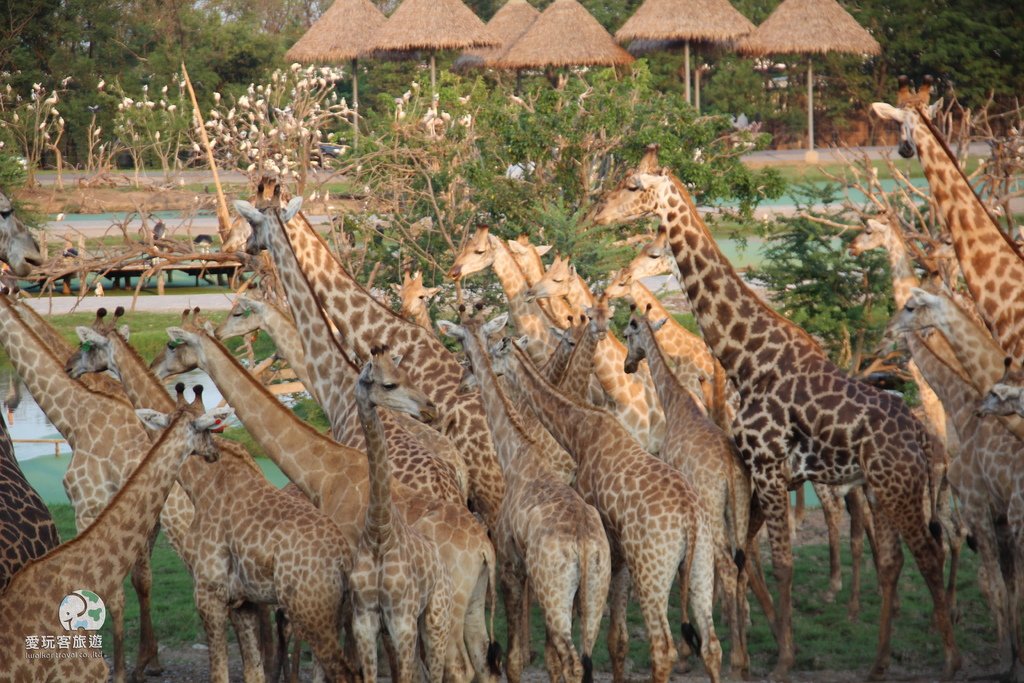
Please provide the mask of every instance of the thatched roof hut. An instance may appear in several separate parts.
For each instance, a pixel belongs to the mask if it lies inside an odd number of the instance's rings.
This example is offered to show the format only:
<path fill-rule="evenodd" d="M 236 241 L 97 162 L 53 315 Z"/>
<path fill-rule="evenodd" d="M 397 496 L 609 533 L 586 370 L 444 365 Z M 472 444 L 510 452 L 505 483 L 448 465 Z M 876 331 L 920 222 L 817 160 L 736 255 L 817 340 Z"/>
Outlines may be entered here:
<path fill-rule="evenodd" d="M 735 48 L 742 53 L 758 55 L 787 53 L 808 54 L 823 54 L 831 52 L 842 52 L 867 55 L 879 55 L 882 49 L 876 39 L 834 0 L 784 0 L 768 18 L 752 33 L 740 41 Z"/>
<path fill-rule="evenodd" d="M 556 0 L 536 20 L 528 30 L 495 61 L 495 66 L 512 69 L 522 69 L 571 66 L 613 66 L 631 63 L 635 59 L 614 41 L 612 37 L 586 9 L 575 0 Z"/>
<path fill-rule="evenodd" d="M 496 46 L 465 51 L 456 61 L 453 68 L 460 70 L 492 66 L 493 61 L 521 37 L 541 14 L 525 0 L 508 0 L 495 14 L 487 25 L 492 35 L 500 41 Z"/>
<path fill-rule="evenodd" d="M 406 52 L 422 50 L 429 51 L 457 49 L 495 45 L 499 42 L 476 15 L 459 0 L 405 0 L 371 39 L 372 49 L 381 51 Z"/>
<path fill-rule="evenodd" d="M 708 42 L 719 43 L 734 40 L 754 30 L 754 25 L 727 0 L 646 0 L 616 33 L 614 38 L 621 43 L 636 41 Z"/>
<path fill-rule="evenodd" d="M 370 0 L 336 0 L 323 14 L 285 54 L 285 60 L 306 63 L 341 63 L 361 57 L 369 51 L 371 37 L 384 25 L 386 18 Z"/>

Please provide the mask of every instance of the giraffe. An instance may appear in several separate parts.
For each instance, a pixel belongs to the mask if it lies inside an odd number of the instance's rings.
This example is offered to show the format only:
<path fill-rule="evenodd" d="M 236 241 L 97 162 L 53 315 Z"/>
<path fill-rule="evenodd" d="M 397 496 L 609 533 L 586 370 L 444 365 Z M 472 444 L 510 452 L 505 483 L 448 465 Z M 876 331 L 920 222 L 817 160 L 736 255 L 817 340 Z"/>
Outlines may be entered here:
<path fill-rule="evenodd" d="M 490 233 L 488 226 L 481 226 L 466 242 L 449 270 L 448 275 L 457 282 L 468 276 L 491 268 L 497 276 L 509 304 L 509 309 L 518 331 L 529 338 L 528 351 L 536 364 L 542 364 L 553 352 L 557 343 L 550 329 L 554 322 L 537 304 L 526 300 L 525 293 L 529 286 L 525 276 L 514 257 L 509 243 Z"/>
<path fill-rule="evenodd" d="M 15 457 L 14 449 L 5 423 L 0 416 L 0 538 L 5 539 L 0 549 L 0 595 L 4 592 L 12 576 L 23 566 L 44 554 L 59 544 L 59 537 L 48 508 L 26 479 Z"/>
<path fill-rule="evenodd" d="M 1003 376 L 1005 356 L 991 335 L 966 311 L 944 294 L 933 294 L 922 289 L 914 288 L 903 307 L 890 323 L 890 332 L 897 334 L 933 327 L 941 332 L 963 370 L 964 376 L 968 377 L 975 388 L 984 396 Z M 1007 414 L 997 418 L 1020 439 L 1024 439 L 1024 418 L 1015 414 Z"/>
<path fill-rule="evenodd" d="M 486 425 L 478 393 L 458 394 L 463 369 L 452 354 L 447 351 L 432 332 L 405 321 L 377 302 L 343 268 L 326 244 L 301 215 L 296 218 L 302 198 L 293 199 L 284 215 L 277 210 L 280 187 L 275 185 L 273 196 L 268 200 L 262 196 L 265 185 L 261 185 L 260 210 L 245 202 L 235 202 L 236 209 L 249 221 L 253 231 L 247 244 L 247 250 L 253 253 L 267 247 L 290 294 L 289 303 L 306 348 L 308 365 L 314 369 L 332 350 L 332 344 L 306 333 L 314 318 L 324 315 L 336 325 L 342 336 L 360 356 L 365 356 L 370 345 L 383 338 L 390 340 L 393 350 L 406 358 L 410 380 L 425 391 L 442 413 L 442 432 L 448 436 L 467 460 L 471 502 L 489 526 L 495 520 L 503 489 L 503 481 Z M 321 397 L 332 392 L 331 379 L 325 376 Z"/>
<path fill-rule="evenodd" d="M 389 467 L 383 427 L 377 415 L 377 407 L 382 406 L 409 413 L 425 421 L 434 419 L 434 408 L 424 394 L 406 384 L 386 348 L 371 349 L 371 359 L 364 365 L 354 391 L 360 423 L 365 433 L 369 468 L 370 492 L 364 527 L 357 544 L 349 585 L 353 607 L 353 631 L 364 681 L 377 681 L 376 645 L 381 626 L 397 657 L 398 667 L 390 676 L 399 683 L 411 683 L 413 679 L 418 636 L 424 647 L 428 680 L 432 683 L 441 683 L 452 622 L 452 581 L 435 545 L 408 525 L 393 505 Z"/>
<path fill-rule="evenodd" d="M 62 360 L 53 355 L 46 344 L 21 317 L 12 302 L 6 296 L 0 296 L 0 344 L 5 347 L 13 365 L 50 421 L 72 447 L 72 457 L 63 479 L 64 488 L 75 509 L 76 527 L 80 532 L 89 526 L 127 478 L 138 461 L 149 450 L 150 442 L 141 424 L 126 399 L 96 391 L 66 376 Z M 143 678 L 145 669 L 160 670 L 156 641 L 149 609 L 152 580 L 148 552 L 140 555 L 131 572 L 131 580 L 140 605 L 140 642 L 133 679 Z M 126 678 L 123 613 L 124 595 L 120 587 L 111 594 L 108 603 L 113 621 L 115 683 L 122 683 Z"/>
<path fill-rule="evenodd" d="M 950 465 L 948 476 L 960 503 L 961 514 L 972 534 L 969 538 L 979 554 L 978 582 L 995 620 L 1001 658 L 1011 662 L 1008 679 L 1017 682 L 1024 681 L 1024 655 L 1020 619 L 1024 598 L 1024 495 L 1024 464 L 1019 456 L 1021 442 L 998 419 L 984 419 L 985 408 L 978 410 L 981 394 L 961 372 L 955 357 L 945 358 L 950 345 L 933 343 L 942 333 L 933 328 L 916 332 L 906 332 L 903 338 L 918 362 L 921 370 L 949 410 L 955 427 L 959 431 L 963 448 Z M 996 531 L 1001 517 L 1009 529 L 1009 539 Z"/>
<path fill-rule="evenodd" d="M 666 427 L 664 416 L 657 403 L 656 393 L 647 368 L 642 368 L 634 375 L 628 375 L 622 370 L 626 352 L 625 346 L 613 335 L 607 335 L 599 344 L 594 356 L 594 371 L 605 391 L 613 403 L 612 411 L 639 443 L 653 453 L 657 453 L 661 448 Z M 527 298 L 565 298 L 577 314 L 585 313 L 586 308 L 595 306 L 596 300 L 593 294 L 566 259 L 556 257 L 544 277 L 527 291 Z"/>
<path fill-rule="evenodd" d="M 980 315 L 1003 351 L 1016 359 L 1024 359 L 1024 295 L 1017 285 L 1024 280 L 1024 256 L 1017 245 L 999 226 L 973 189 L 941 134 L 931 120 L 933 112 L 929 104 L 931 79 L 926 79 L 916 93 L 911 93 L 908 78 L 901 76 L 897 107 L 881 102 L 872 104 L 872 111 L 881 118 L 898 122 L 901 126 L 899 154 L 907 159 L 917 153 L 932 193 L 951 236 L 964 278 Z"/>
<path fill-rule="evenodd" d="M 749 676 L 750 664 L 746 646 L 746 621 L 749 616 L 745 598 L 746 584 L 743 562 L 750 511 L 751 488 L 749 475 L 731 438 L 702 411 L 694 393 L 681 383 L 655 334 L 666 324 L 666 318 L 651 320 L 652 308 L 642 315 L 635 308 L 629 322 L 623 331 L 628 350 L 625 372 L 634 372 L 640 360 L 646 358 L 669 426 L 660 458 L 677 469 L 698 492 L 709 517 L 715 552 L 716 574 L 723 588 L 726 614 L 731 630 L 731 668 L 745 678 Z"/>
<path fill-rule="evenodd" d="M 8 264 L 13 274 L 18 277 L 23 277 L 28 275 L 33 267 L 37 267 L 42 264 L 44 257 L 37 242 L 23 223 L 19 221 L 15 215 L 12 203 L 5 193 L 0 192 L 0 261 Z"/>
<path fill-rule="evenodd" d="M 526 234 L 521 234 L 515 239 L 506 240 L 507 245 L 524 276 L 528 286 L 532 286 L 544 277 L 545 269 L 541 257 L 551 250 L 551 245 L 533 245 Z M 572 310 L 563 301 L 554 299 L 537 300 L 540 307 L 552 320 L 564 320 L 568 316 L 572 314 Z"/>
<path fill-rule="evenodd" d="M 609 545 L 598 512 L 551 472 L 544 445 L 524 423 L 521 416 L 502 390 L 487 355 L 486 339 L 503 328 L 508 318 L 506 313 L 485 325 L 480 317 L 463 315 L 460 326 L 443 320 L 437 323 L 444 333 L 461 341 L 480 384 L 483 403 L 506 481 L 506 493 L 500 510 L 498 542 L 502 549 L 507 614 L 525 616 L 524 596 L 528 582 L 530 594 L 536 595 L 544 614 L 547 634 L 545 657 L 550 680 L 577 683 L 592 681 L 591 655 L 608 592 L 611 566 Z M 521 681 L 523 626 L 509 625 L 508 678 L 514 683 Z M 572 639 L 573 599 L 579 595 L 582 657 L 576 654 Z"/>
<path fill-rule="evenodd" d="M 237 413 L 251 435 L 300 490 L 344 532 L 352 547 L 356 547 L 367 505 L 369 488 L 366 454 L 337 442 L 299 419 L 261 384 L 207 330 L 171 328 L 167 331 L 175 347 L 168 357 L 190 351 L 197 366 L 205 369 L 228 401 L 238 406 Z M 490 682 L 497 676 L 487 659 L 490 640 L 484 614 L 488 587 L 494 585 L 495 553 L 484 528 L 462 503 L 442 499 L 443 492 L 432 487 L 431 480 L 421 474 L 407 479 L 415 488 L 394 482 L 395 503 L 409 524 L 437 545 L 454 584 L 454 623 L 445 667 L 459 683 L 470 679 L 474 673 Z"/>
<path fill-rule="evenodd" d="M 402 284 L 392 283 L 391 287 L 400 299 L 401 305 L 399 315 L 408 321 L 413 322 L 431 331 L 432 325 L 428 310 L 429 300 L 441 291 L 440 287 L 425 287 L 423 283 L 423 274 L 417 270 L 411 277 L 407 270 L 404 274 Z"/>
<path fill-rule="evenodd" d="M 530 395 L 540 421 L 578 462 L 576 487 L 585 501 L 597 508 L 609 538 L 612 555 L 611 610 L 608 644 L 615 682 L 623 681 L 628 639 L 624 612 L 631 578 L 635 589 L 651 648 L 652 682 L 667 683 L 677 656 L 667 618 L 667 602 L 673 578 L 679 573 L 687 589 L 696 631 L 684 615 L 683 635 L 693 649 L 699 652 L 710 680 L 719 681 L 721 649 L 712 620 L 714 577 L 714 552 L 708 516 L 696 492 L 677 470 L 646 452 L 611 414 L 566 397 L 540 376 L 523 351 L 509 340 L 494 349 L 494 368 Z"/>
<path fill-rule="evenodd" d="M 788 518 L 789 488 L 806 480 L 846 487 L 867 485 L 872 494 L 879 582 L 882 593 L 878 650 L 870 675 L 880 679 L 890 660 L 894 593 L 902 564 L 901 534 L 911 550 L 932 596 L 936 623 L 944 649 L 944 677 L 952 677 L 961 664 L 942 583 L 943 559 L 939 524 L 934 520 L 935 483 L 930 479 L 932 439 L 900 399 L 842 375 L 808 334 L 760 301 L 721 253 L 682 183 L 666 169 L 658 170 L 656 145 L 651 145 L 637 170 L 610 194 L 594 219 L 599 223 L 624 222 L 655 214 L 666 232 L 688 297 L 705 340 L 739 391 L 742 403 L 732 433 L 752 476 L 753 485 L 769 530 L 779 600 L 773 627 L 780 654 L 773 674 L 784 678 L 793 665 L 792 612 L 793 563 Z"/>
<path fill-rule="evenodd" d="M 994 415 L 1007 416 L 1011 415 L 1024 416 L 1024 374 L 1020 369 L 1014 370 L 1009 358 L 1005 361 L 1005 371 L 1003 375 L 984 396 L 979 412 L 982 415 Z"/>
<path fill-rule="evenodd" d="M 209 437 L 210 430 L 218 427 L 227 416 L 226 410 L 197 417 L 179 413 L 170 424 L 163 437 L 150 448 L 120 489 L 97 516 L 92 524 L 80 531 L 76 538 L 58 546 L 23 567 L 12 579 L 7 591 L 0 595 L 0 615 L 5 626 L 0 631 L 0 661 L 6 662 L 6 678 L 16 683 L 34 683 L 38 681 L 106 680 L 109 673 L 106 663 L 83 645 L 75 648 L 84 657 L 63 659 L 27 659 L 26 654 L 26 637 L 54 633 L 58 626 L 57 601 L 75 591 L 88 590 L 102 598 L 114 595 L 120 588 L 122 579 L 140 555 L 145 554 L 164 501 L 183 462 L 193 453 L 210 460 L 217 458 L 217 452 Z"/>

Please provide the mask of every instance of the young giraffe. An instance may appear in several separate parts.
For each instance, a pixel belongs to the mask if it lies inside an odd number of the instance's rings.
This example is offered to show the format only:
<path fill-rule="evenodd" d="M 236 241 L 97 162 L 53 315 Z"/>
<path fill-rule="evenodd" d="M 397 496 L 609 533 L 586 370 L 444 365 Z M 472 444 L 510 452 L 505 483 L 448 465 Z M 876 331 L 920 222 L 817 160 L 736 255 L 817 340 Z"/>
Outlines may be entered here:
<path fill-rule="evenodd" d="M 37 681 L 106 680 L 109 674 L 105 661 L 80 645 L 77 649 L 84 658 L 55 659 L 26 659 L 26 635 L 54 633 L 58 628 L 57 601 L 77 590 L 88 589 L 102 598 L 112 596 L 120 589 L 123 577 L 140 556 L 146 552 L 165 499 L 184 461 L 192 453 L 214 460 L 217 453 L 208 431 L 220 426 L 227 413 L 221 410 L 196 418 L 188 414 L 178 413 L 162 438 L 150 448 L 124 484 L 89 526 L 72 539 L 23 567 L 12 579 L 7 591 L 0 595 L 0 618 L 5 626 L 0 631 L 0 661 L 5 662 L 5 678 L 15 683 L 33 683 Z"/>
<path fill-rule="evenodd" d="M 763 303 L 729 264 L 706 228 L 686 188 L 666 169 L 658 171 L 656 146 L 650 146 L 638 170 L 610 195 L 595 219 L 602 224 L 634 220 L 655 214 L 667 234 L 688 296 L 703 336 L 739 391 L 742 402 L 732 433 L 751 472 L 759 503 L 767 519 L 779 599 L 774 628 L 780 655 L 773 674 L 783 678 L 793 665 L 792 612 L 793 561 L 788 519 L 789 487 L 807 479 L 837 486 L 869 486 L 873 499 L 878 572 L 882 595 L 878 651 L 870 676 L 880 678 L 889 664 L 894 595 L 902 563 L 901 534 L 913 553 L 931 594 L 945 658 L 944 676 L 952 677 L 961 664 L 942 583 L 943 559 L 937 520 L 928 520 L 925 507 L 934 508 L 934 482 L 930 481 L 932 439 L 900 399 L 842 375 L 808 334 Z"/>
<path fill-rule="evenodd" d="M 468 492 L 468 477 L 465 461 L 449 440 L 436 431 L 403 413 L 387 412 L 381 414 L 389 440 L 390 460 L 395 478 L 412 489 L 434 495 L 439 499 L 465 504 Z M 217 338 L 224 339 L 262 329 L 274 340 L 278 351 L 292 368 L 301 368 L 309 387 L 316 387 L 307 370 L 304 352 L 299 334 L 289 315 L 269 302 L 240 297 L 233 309 L 250 311 L 240 315 L 232 314 L 213 332 Z M 168 350 L 154 360 L 159 374 L 173 374 L 187 371 L 198 364 L 198 355 L 188 346 Z M 351 398 L 359 371 L 343 353 L 339 362 L 328 368 L 321 365 L 316 372 L 328 372 L 334 379 L 340 395 Z M 345 421 L 344 431 L 338 432 L 339 442 L 357 450 L 366 447 L 352 402 L 346 409 L 349 413 L 348 420 L 329 412 L 330 421 Z M 203 329 L 195 329 L 197 334 L 205 334 Z M 317 401 L 324 405 L 333 405 L 327 401 Z M 319 399 L 318 395 L 311 389 L 311 395 Z"/>
<path fill-rule="evenodd" d="M 472 237 L 468 239 L 447 274 L 457 282 L 468 276 L 491 268 L 497 276 L 509 304 L 509 309 L 518 331 L 529 337 L 528 350 L 535 363 L 542 364 L 553 352 L 557 343 L 550 329 L 553 322 L 537 304 L 526 300 L 525 292 L 530 285 L 514 258 L 508 243 L 496 236 L 491 234 L 487 226 L 480 226 Z"/>
<path fill-rule="evenodd" d="M 611 414 L 566 397 L 541 377 L 523 351 L 507 340 L 495 349 L 494 368 L 530 395 L 541 422 L 578 463 L 576 486 L 583 499 L 598 510 L 608 535 L 612 553 L 611 620 L 608 635 L 608 646 L 616 683 L 623 681 L 628 638 L 624 613 L 631 579 L 635 588 L 650 643 L 653 683 L 667 683 L 677 655 L 667 617 L 669 591 L 677 572 L 688 586 L 690 603 L 697 627 L 695 632 L 684 614 L 683 633 L 693 650 L 699 651 L 710 679 L 718 682 L 721 664 L 721 649 L 711 617 L 714 586 L 714 551 L 709 520 L 697 493 L 677 470 L 646 452 Z"/>
<path fill-rule="evenodd" d="M 0 536 L 4 541 L 0 546 L 0 595 L 4 592 L 12 576 L 23 566 L 57 546 L 60 540 L 50 512 L 38 494 L 27 481 L 16 459 L 13 446 L 5 423 L 0 416 Z"/>
<path fill-rule="evenodd" d="M 1020 457 L 1020 441 L 997 419 L 984 419 L 978 408 L 981 395 L 958 370 L 955 358 L 951 366 L 941 355 L 948 345 L 932 345 L 941 333 L 932 329 L 930 334 L 909 332 L 904 337 L 922 372 L 947 407 L 964 447 L 950 465 L 948 477 L 960 502 L 960 510 L 980 559 L 978 582 L 995 620 L 1001 660 L 1011 660 L 1008 679 L 1017 683 L 1024 681 L 1024 650 L 1021 629 L 1021 610 L 1024 605 L 1024 462 Z M 1001 516 L 1009 528 L 1009 539 L 1002 538 L 995 528 Z"/>
<path fill-rule="evenodd" d="M 518 411 L 502 391 L 486 351 L 486 340 L 505 326 L 507 314 L 485 324 L 480 317 L 463 317 L 461 326 L 445 321 L 437 322 L 442 332 L 461 341 L 480 384 L 484 406 L 506 480 L 506 493 L 499 516 L 499 543 L 502 547 L 507 614 L 526 616 L 523 599 L 528 583 L 530 593 L 537 596 L 544 615 L 547 635 L 545 657 L 550 680 L 571 683 L 590 683 L 592 679 L 591 655 L 608 592 L 610 575 L 610 549 L 598 512 L 555 476 L 549 468 L 544 446 L 526 427 Z M 522 642 L 522 624 L 509 627 L 508 678 L 514 683 L 521 680 L 521 649 L 530 645 Z M 572 643 L 573 599 L 579 594 L 582 660 Z"/>
<path fill-rule="evenodd" d="M 613 335 L 608 335 L 600 342 L 594 357 L 594 371 L 605 391 L 614 403 L 611 410 L 640 444 L 653 453 L 657 453 L 662 445 L 666 427 L 663 413 L 658 405 L 655 391 L 648 371 L 644 367 L 635 375 L 626 375 L 622 369 L 626 353 L 625 346 Z M 549 299 L 566 298 L 578 314 L 595 305 L 596 298 L 566 259 L 556 258 L 542 279 L 528 290 L 527 298 Z"/>
<path fill-rule="evenodd" d="M 1008 357 L 1005 362 L 1005 370 L 1003 375 L 984 396 L 979 412 L 981 415 L 1018 416 L 1024 416 L 1024 373 L 1021 369 L 1013 370 L 1011 361 Z"/>
<path fill-rule="evenodd" d="M 535 245 L 530 242 L 528 236 L 523 233 L 513 239 L 505 241 L 508 247 L 525 278 L 528 286 L 532 286 L 542 279 L 546 270 L 540 257 L 550 251 L 552 245 Z M 553 320 L 564 320 L 573 312 L 562 300 L 550 299 L 538 300 L 539 307 Z"/>
<path fill-rule="evenodd" d="M 709 515 L 715 551 L 716 574 L 723 588 L 726 615 L 731 631 L 731 665 L 733 672 L 748 678 L 750 664 L 746 644 L 746 621 L 749 615 L 746 599 L 746 576 L 743 569 L 750 510 L 751 488 L 749 475 L 731 438 L 704 413 L 692 392 L 681 383 L 656 337 L 657 332 L 666 322 L 664 318 L 651 322 L 649 309 L 646 316 L 635 311 L 623 331 L 628 351 L 624 371 L 634 373 L 639 362 L 646 358 L 668 423 L 665 444 L 659 457 L 677 469 L 698 492 Z"/>
<path fill-rule="evenodd" d="M 976 390 L 984 396 L 1005 373 L 1005 356 L 991 335 L 965 311 L 945 294 L 932 294 L 922 289 L 914 288 L 905 305 L 890 323 L 890 332 L 897 334 L 934 327 L 941 332 L 963 370 L 963 375 L 969 378 Z M 1013 413 L 999 418 L 1018 438 L 1024 439 L 1024 418 Z M 946 359 L 951 365 L 955 359 Z"/>
<path fill-rule="evenodd" d="M 933 196 L 950 232 L 963 275 L 980 315 L 1003 351 L 1016 359 L 1024 359 L 1024 294 L 1019 284 L 1024 281 L 1024 258 L 1017 244 L 1003 231 L 977 195 L 947 144 L 931 119 L 932 111 L 929 105 L 931 81 L 929 76 L 915 95 L 910 92 L 909 79 L 900 76 L 898 107 L 879 102 L 872 105 L 874 113 L 884 119 L 901 123 L 899 154 L 906 159 L 918 155 Z"/>
<path fill-rule="evenodd" d="M 10 266 L 13 274 L 18 277 L 28 276 L 32 268 L 42 264 L 44 257 L 37 242 L 26 227 L 15 217 L 13 206 L 6 194 L 0 191 L 0 260 Z"/>
<path fill-rule="evenodd" d="M 141 457 L 149 450 L 150 440 L 126 399 L 90 389 L 83 384 L 66 377 L 63 360 L 54 356 L 47 345 L 21 317 L 8 297 L 0 296 L 0 345 L 5 347 L 13 365 L 50 421 L 68 442 L 72 449 L 72 458 L 63 479 L 64 488 L 75 509 L 76 527 L 80 531 L 88 527 L 128 477 Z M 149 609 L 152 580 L 148 552 L 140 555 L 131 572 L 131 580 L 140 604 L 140 643 L 133 678 L 142 679 L 146 668 L 159 669 L 156 641 Z M 123 615 L 124 592 L 119 588 L 112 592 L 107 602 L 113 619 L 114 651 L 114 681 L 122 683 L 126 676 Z"/>
<path fill-rule="evenodd" d="M 404 274 L 402 284 L 392 283 L 391 286 L 393 290 L 399 297 L 401 304 L 399 315 L 408 321 L 415 323 L 427 329 L 432 330 L 432 324 L 429 314 L 429 301 L 442 289 L 438 287 L 428 288 L 424 286 L 422 273 L 418 271 L 411 276 L 407 270 Z"/>
<path fill-rule="evenodd" d="M 365 433 L 369 471 L 370 491 L 364 526 L 357 545 L 349 585 L 353 609 L 353 628 L 363 680 L 372 682 L 377 680 L 376 646 L 381 625 L 397 657 L 398 667 L 390 676 L 398 683 L 413 682 L 417 648 L 417 632 L 425 652 L 427 676 L 430 683 L 441 683 L 444 673 L 444 661 L 452 628 L 452 581 L 434 544 L 407 524 L 392 503 L 390 474 L 383 427 L 377 415 L 379 405 L 405 412 L 428 422 L 434 418 L 433 406 L 424 394 L 406 384 L 404 376 L 399 374 L 386 349 L 371 349 L 371 358 L 362 369 L 354 392 L 360 423 Z"/>
<path fill-rule="evenodd" d="M 406 358 L 411 381 L 423 389 L 441 411 L 443 431 L 466 458 L 469 471 L 470 500 L 489 526 L 496 519 L 504 484 L 477 393 L 457 394 L 463 369 L 431 331 L 405 321 L 377 302 L 347 273 L 322 239 L 298 212 L 301 198 L 292 201 L 285 221 L 278 211 L 280 186 L 275 186 L 273 196 L 268 200 L 260 194 L 258 211 L 249 203 L 236 202 L 236 207 L 250 223 L 252 231 L 246 249 L 253 253 L 268 247 L 289 294 L 289 303 L 306 347 L 308 363 L 311 368 L 324 361 L 323 356 L 332 352 L 332 344 L 307 333 L 319 307 L 337 327 L 345 341 L 354 348 L 357 355 L 365 356 L 371 343 L 382 338 L 389 339 L 393 350 Z M 324 378 L 324 388 L 318 391 L 321 397 L 334 391 L 330 378 Z"/>
<path fill-rule="evenodd" d="M 306 496 L 343 531 L 354 548 L 362 530 L 368 496 L 368 474 L 366 454 L 332 440 L 298 418 L 237 362 L 227 349 L 204 330 L 189 331 L 173 328 L 168 331 L 175 348 L 167 354 L 169 359 L 188 353 L 195 359 L 186 363 L 206 369 L 228 401 L 239 406 L 238 413 L 250 434 Z M 456 682 L 468 681 L 475 671 L 482 680 L 492 681 L 497 675 L 487 660 L 490 639 L 485 618 L 485 605 L 496 565 L 492 546 L 483 527 L 461 502 L 443 501 L 444 492 L 434 487 L 430 479 L 412 471 L 409 480 L 416 489 L 394 482 L 395 503 L 409 524 L 432 541 L 439 549 L 454 584 L 454 622 L 445 668 Z"/>

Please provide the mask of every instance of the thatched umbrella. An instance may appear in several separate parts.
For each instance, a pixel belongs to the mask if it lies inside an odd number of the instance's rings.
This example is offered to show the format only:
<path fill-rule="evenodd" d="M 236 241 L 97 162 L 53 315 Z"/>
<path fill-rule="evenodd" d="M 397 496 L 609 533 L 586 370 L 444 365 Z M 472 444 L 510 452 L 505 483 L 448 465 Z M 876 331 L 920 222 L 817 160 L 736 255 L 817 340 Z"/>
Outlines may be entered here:
<path fill-rule="evenodd" d="M 618 45 L 612 37 L 588 11 L 575 0 L 556 0 L 536 20 L 519 39 L 494 61 L 499 68 L 518 69 L 575 66 L 613 66 L 630 64 L 635 58 Z"/>
<path fill-rule="evenodd" d="M 436 76 L 435 51 L 446 49 L 462 49 L 497 45 L 499 41 L 473 12 L 459 0 L 405 0 L 371 39 L 373 50 L 381 52 L 404 53 L 426 50 L 430 52 L 430 59 L 432 94 L 436 96 Z"/>
<path fill-rule="evenodd" d="M 286 60 L 307 63 L 338 63 L 351 62 L 353 85 L 352 108 L 354 112 L 353 128 L 354 146 L 358 144 L 359 101 L 358 96 L 358 58 L 369 53 L 371 36 L 385 24 L 386 18 L 370 0 L 335 0 L 331 6 L 285 54 Z"/>
<path fill-rule="evenodd" d="M 493 62 L 511 45 L 518 40 L 541 14 L 525 0 L 508 0 L 495 14 L 487 24 L 488 29 L 499 42 L 496 46 L 465 51 L 456 61 L 455 68 L 460 70 L 493 66 Z"/>
<path fill-rule="evenodd" d="M 752 33 L 737 44 L 737 50 L 743 53 L 755 55 L 780 54 L 808 54 L 808 156 L 813 157 L 814 141 L 813 114 L 813 66 L 810 55 L 840 52 L 868 55 L 878 55 L 882 52 L 879 43 L 848 13 L 834 0 L 784 0 L 768 18 Z"/>
<path fill-rule="evenodd" d="M 675 47 L 681 43 L 684 51 L 685 89 L 687 102 L 691 102 L 690 43 L 729 43 L 754 30 L 755 26 L 726 0 L 646 0 L 616 33 L 615 38 L 621 43 L 637 41 L 630 46 L 631 53 Z"/>

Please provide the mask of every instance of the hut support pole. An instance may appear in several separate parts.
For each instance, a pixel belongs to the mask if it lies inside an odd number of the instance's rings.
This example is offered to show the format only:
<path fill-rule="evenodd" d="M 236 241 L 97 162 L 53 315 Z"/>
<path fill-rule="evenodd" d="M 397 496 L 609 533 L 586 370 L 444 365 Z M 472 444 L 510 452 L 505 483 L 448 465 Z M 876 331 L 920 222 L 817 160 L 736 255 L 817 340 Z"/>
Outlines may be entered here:
<path fill-rule="evenodd" d="M 437 97 L 436 74 L 435 53 L 432 50 L 430 57 L 430 66 L 431 82 L 432 96 L 436 101 Z"/>
<path fill-rule="evenodd" d="M 694 103 L 696 111 L 699 115 L 701 108 L 701 91 L 702 69 L 699 63 L 694 73 L 694 84 L 695 88 L 694 93 Z"/>
<path fill-rule="evenodd" d="M 684 80 L 685 84 L 685 94 L 687 103 L 692 105 L 691 90 L 690 52 L 690 44 L 688 40 L 684 42 L 684 66 L 685 76 Z"/>
<path fill-rule="evenodd" d="M 353 150 L 358 150 L 359 132 L 359 105 L 358 82 L 358 58 L 351 59 L 352 77 L 352 98 L 353 120 Z"/>
<path fill-rule="evenodd" d="M 809 57 L 808 64 L 807 80 L 808 96 L 808 151 L 814 151 L 814 131 L 813 108 L 813 62 Z"/>

